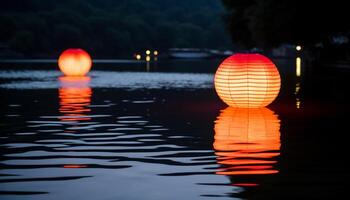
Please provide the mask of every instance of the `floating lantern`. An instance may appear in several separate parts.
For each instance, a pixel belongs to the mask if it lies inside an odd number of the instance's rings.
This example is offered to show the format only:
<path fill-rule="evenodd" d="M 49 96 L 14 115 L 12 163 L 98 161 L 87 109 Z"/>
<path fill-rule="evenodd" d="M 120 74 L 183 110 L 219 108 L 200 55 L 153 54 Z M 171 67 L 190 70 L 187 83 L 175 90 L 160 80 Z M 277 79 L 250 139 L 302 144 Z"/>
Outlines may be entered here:
<path fill-rule="evenodd" d="M 272 111 L 266 108 L 253 108 L 253 109 L 229 107 L 222 111 L 222 112 L 215 123 L 215 133 L 213 145 L 217 156 L 218 163 L 222 165 L 216 174 L 231 175 L 243 175 L 252 174 L 256 175 L 261 174 L 271 174 L 279 172 L 274 167 L 274 165 L 277 161 L 276 157 L 280 154 L 280 122 L 276 114 Z"/>
<path fill-rule="evenodd" d="M 60 56 L 58 60 L 58 64 L 61 71 L 67 76 L 83 76 L 87 74 L 90 70 L 92 65 L 92 61 L 91 58 L 87 52 L 81 49 L 66 49 Z"/>
<path fill-rule="evenodd" d="M 222 62 L 216 72 L 215 77 L 215 88 L 219 97 L 227 104 L 234 107 L 249 108 L 257 108 L 266 106 L 272 102 L 278 95 L 280 88 L 280 76 L 276 66 L 275 66 L 271 60 L 264 56 L 259 54 L 236 54 L 229 57 Z"/>
<path fill-rule="evenodd" d="M 89 87 L 90 77 L 85 76 L 83 77 L 72 77 L 66 76 L 64 77 L 60 77 L 59 80 L 60 83 L 59 94 L 60 105 L 59 112 L 63 115 L 59 118 L 63 121 L 80 121 L 91 120 L 87 115 L 91 110 L 89 107 L 91 103 L 92 89 Z"/>

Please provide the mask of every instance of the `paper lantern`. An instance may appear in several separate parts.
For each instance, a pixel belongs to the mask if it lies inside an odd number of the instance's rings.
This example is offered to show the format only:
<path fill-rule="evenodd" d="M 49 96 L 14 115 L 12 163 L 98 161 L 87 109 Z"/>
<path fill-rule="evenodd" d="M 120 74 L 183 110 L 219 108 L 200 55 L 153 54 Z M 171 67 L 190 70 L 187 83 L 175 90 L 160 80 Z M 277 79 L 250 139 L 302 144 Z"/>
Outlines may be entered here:
<path fill-rule="evenodd" d="M 81 49 L 66 49 L 60 56 L 58 60 L 58 64 L 61 71 L 67 76 L 83 76 L 87 74 L 90 70 L 92 65 L 92 61 L 91 58 L 87 52 Z"/>
<path fill-rule="evenodd" d="M 232 175 L 244 175 L 251 174 L 255 175 L 262 174 L 271 174 L 276 173 L 279 171 L 272 166 L 277 162 L 276 158 L 280 153 L 280 122 L 276 114 L 266 108 L 261 108 L 253 109 L 229 107 L 222 111 L 222 112 L 215 123 L 215 133 L 213 146 L 219 164 L 224 166 L 218 170 L 217 174 Z"/>
<path fill-rule="evenodd" d="M 272 102 L 278 95 L 280 88 L 280 76 L 278 70 L 271 60 L 264 56 L 259 54 L 236 54 L 229 57 L 222 62 L 216 72 L 214 81 L 216 90 L 219 97 L 227 104 L 234 107 L 249 108 L 257 108 L 266 106 Z"/>
<path fill-rule="evenodd" d="M 92 110 L 88 107 L 91 103 L 92 89 L 89 87 L 90 77 L 60 77 L 59 79 L 60 83 L 59 94 L 60 105 L 59 112 L 63 115 L 59 118 L 63 121 L 81 121 L 90 120 L 90 118 L 86 115 Z"/>

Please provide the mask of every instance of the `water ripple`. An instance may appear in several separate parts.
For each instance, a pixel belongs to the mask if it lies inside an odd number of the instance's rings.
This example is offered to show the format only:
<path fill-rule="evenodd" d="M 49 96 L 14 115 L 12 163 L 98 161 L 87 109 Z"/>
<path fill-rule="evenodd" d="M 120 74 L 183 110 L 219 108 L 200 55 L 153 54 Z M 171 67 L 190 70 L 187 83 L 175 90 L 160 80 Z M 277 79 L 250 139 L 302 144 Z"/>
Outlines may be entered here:
<path fill-rule="evenodd" d="M 93 77 L 90 86 L 96 88 L 115 88 L 132 89 L 130 90 L 147 88 L 148 89 L 159 89 L 166 88 L 164 89 L 185 88 L 213 88 L 213 74 L 181 73 L 173 73 L 151 72 L 126 72 L 104 71 L 93 71 L 89 74 Z M 58 71 L 30 70 L 23 70 L 19 71 L 0 71 L 0 78 L 5 79 L 14 79 L 10 82 L 0 84 L 0 88 L 15 89 L 48 89 L 57 88 L 61 85 L 56 79 L 61 75 Z M 153 100 L 142 100 L 138 101 L 133 101 L 133 103 L 144 104 L 152 103 Z"/>

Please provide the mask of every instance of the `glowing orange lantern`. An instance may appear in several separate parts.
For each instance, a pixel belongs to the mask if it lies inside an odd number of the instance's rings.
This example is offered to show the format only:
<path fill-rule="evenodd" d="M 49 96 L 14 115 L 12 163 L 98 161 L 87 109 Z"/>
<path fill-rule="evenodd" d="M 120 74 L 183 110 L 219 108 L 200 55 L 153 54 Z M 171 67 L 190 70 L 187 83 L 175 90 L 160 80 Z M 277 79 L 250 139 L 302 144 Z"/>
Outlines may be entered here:
<path fill-rule="evenodd" d="M 86 117 L 87 113 L 91 111 L 89 107 L 91 102 L 92 89 L 89 87 L 90 77 L 60 77 L 59 79 L 61 86 L 59 89 L 60 106 L 59 111 L 64 115 L 59 118 L 63 121 L 71 121 L 90 120 L 90 118 Z"/>
<path fill-rule="evenodd" d="M 81 49 L 66 49 L 60 56 L 58 60 L 58 64 L 61 71 L 67 76 L 83 76 L 87 74 L 90 70 L 92 65 L 92 61 L 90 55 L 85 51 Z"/>
<path fill-rule="evenodd" d="M 257 108 L 266 106 L 272 102 L 278 95 L 280 88 L 280 76 L 278 70 L 271 60 L 264 56 L 259 54 L 236 54 L 229 57 L 222 62 L 216 72 L 215 77 L 215 88 L 220 98 L 227 104 L 234 107 L 249 108 Z"/>
<path fill-rule="evenodd" d="M 229 107 L 222 111 L 222 112 L 215 123 L 215 133 L 213 145 L 217 156 L 218 163 L 224 166 L 216 173 L 225 175 L 270 174 L 276 173 L 279 171 L 272 165 L 277 162 L 276 158 L 280 153 L 280 122 L 276 114 L 266 108 L 250 109 Z"/>

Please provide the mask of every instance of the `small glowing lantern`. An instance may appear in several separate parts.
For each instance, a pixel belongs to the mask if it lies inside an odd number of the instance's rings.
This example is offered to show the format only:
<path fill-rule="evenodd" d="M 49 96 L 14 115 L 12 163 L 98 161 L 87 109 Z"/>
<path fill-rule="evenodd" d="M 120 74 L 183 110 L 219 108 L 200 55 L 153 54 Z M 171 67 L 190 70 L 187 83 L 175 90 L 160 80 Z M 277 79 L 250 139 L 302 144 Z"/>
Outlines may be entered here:
<path fill-rule="evenodd" d="M 61 71 L 67 76 L 85 76 L 90 70 L 92 65 L 92 61 L 90 55 L 85 51 L 81 49 L 66 49 L 60 56 L 58 60 L 58 64 Z"/>
<path fill-rule="evenodd" d="M 224 102 L 230 106 L 244 108 L 255 108 L 264 107 L 271 103 L 277 96 L 279 92 L 281 82 L 279 73 L 276 67 L 271 60 L 264 56 L 259 54 L 236 54 L 229 57 L 222 62 L 216 72 L 214 81 L 217 94 Z"/>
<path fill-rule="evenodd" d="M 150 50 L 146 50 L 146 55 L 150 55 L 151 51 Z"/>
<path fill-rule="evenodd" d="M 140 60 L 141 59 L 141 55 L 139 54 L 137 54 L 136 57 L 137 60 Z"/>
<path fill-rule="evenodd" d="M 149 62 L 150 62 L 151 58 L 150 56 L 146 56 L 146 61 Z"/>
<path fill-rule="evenodd" d="M 230 175 L 265 174 L 271 174 L 276 173 L 279 171 L 273 167 L 277 161 L 276 157 L 280 154 L 280 121 L 274 112 L 266 108 L 239 108 L 229 107 L 223 110 L 215 122 L 215 133 L 213 146 L 217 156 L 218 163 L 223 165 L 216 174 Z"/>
<path fill-rule="evenodd" d="M 158 51 L 155 50 L 154 52 L 154 56 L 157 56 L 158 55 Z"/>

